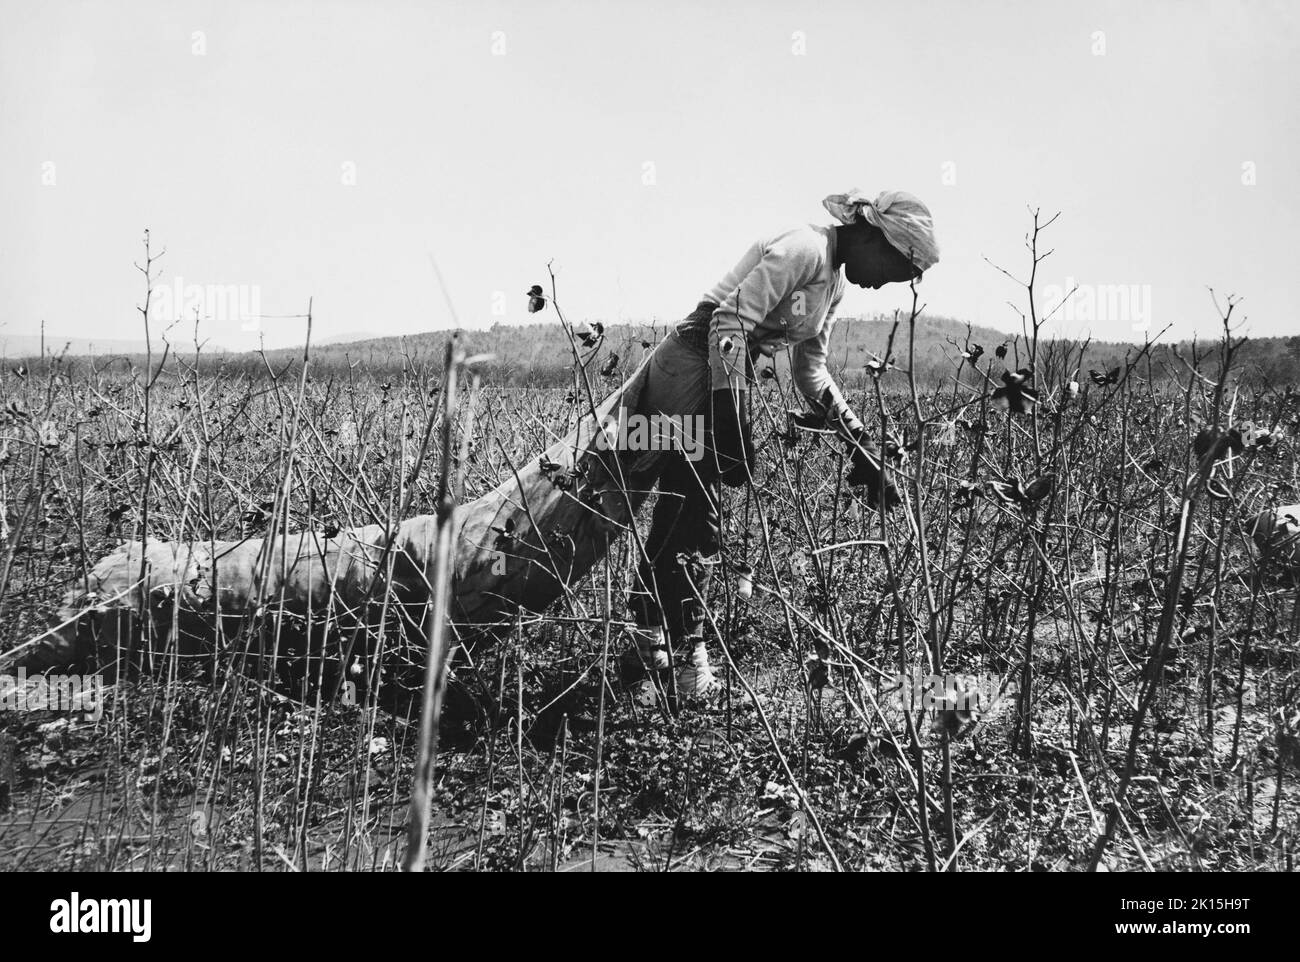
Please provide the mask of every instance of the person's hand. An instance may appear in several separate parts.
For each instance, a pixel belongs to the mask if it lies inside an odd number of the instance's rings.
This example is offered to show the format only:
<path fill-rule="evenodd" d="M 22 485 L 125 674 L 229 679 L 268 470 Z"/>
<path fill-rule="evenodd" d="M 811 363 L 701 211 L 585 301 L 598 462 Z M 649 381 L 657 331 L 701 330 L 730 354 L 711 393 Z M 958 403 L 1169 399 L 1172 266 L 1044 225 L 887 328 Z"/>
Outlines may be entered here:
<path fill-rule="evenodd" d="M 723 483 L 731 487 L 740 487 L 750 480 L 755 453 L 751 435 L 747 399 L 744 391 L 734 391 L 725 388 L 712 392 L 710 437 L 707 446 L 714 467 Z"/>
<path fill-rule="evenodd" d="M 900 502 L 900 497 L 893 483 L 886 480 L 882 467 L 878 445 L 869 438 L 864 430 L 855 432 L 852 444 L 851 455 L 852 468 L 846 478 L 846 483 L 854 487 L 867 486 L 867 503 L 877 510 L 890 510 Z"/>

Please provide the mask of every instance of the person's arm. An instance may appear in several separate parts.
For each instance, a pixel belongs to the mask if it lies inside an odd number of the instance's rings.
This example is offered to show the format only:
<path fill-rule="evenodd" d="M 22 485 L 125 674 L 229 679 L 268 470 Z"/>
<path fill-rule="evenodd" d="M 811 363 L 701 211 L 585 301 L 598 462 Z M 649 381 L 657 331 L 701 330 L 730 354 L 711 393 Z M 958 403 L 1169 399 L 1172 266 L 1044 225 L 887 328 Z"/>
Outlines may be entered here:
<path fill-rule="evenodd" d="M 815 251 L 805 246 L 775 243 L 764 246 L 760 241 L 742 263 L 754 262 L 732 291 L 723 292 L 723 298 L 710 323 L 709 362 L 712 388 L 716 391 L 726 389 L 747 390 L 746 368 L 748 337 L 783 299 L 806 286 L 815 278 L 820 267 Z"/>
<path fill-rule="evenodd" d="M 829 341 L 833 324 L 833 314 L 829 314 L 820 332 L 812 338 L 796 344 L 792 350 L 792 371 L 797 388 L 814 410 L 825 417 L 827 424 L 847 440 L 853 440 L 864 426 L 843 396 L 827 367 Z"/>
<path fill-rule="evenodd" d="M 838 303 L 838 298 L 832 306 L 820 332 L 815 336 L 794 346 L 792 353 L 792 370 L 796 385 L 811 407 L 823 416 L 828 426 L 849 443 L 852 469 L 846 480 L 852 486 L 868 486 L 868 501 L 876 506 L 892 507 L 900 500 L 896 488 L 885 476 L 882 470 L 878 443 L 868 435 L 864 426 L 845 399 L 830 373 L 826 363 L 834 310 Z"/>

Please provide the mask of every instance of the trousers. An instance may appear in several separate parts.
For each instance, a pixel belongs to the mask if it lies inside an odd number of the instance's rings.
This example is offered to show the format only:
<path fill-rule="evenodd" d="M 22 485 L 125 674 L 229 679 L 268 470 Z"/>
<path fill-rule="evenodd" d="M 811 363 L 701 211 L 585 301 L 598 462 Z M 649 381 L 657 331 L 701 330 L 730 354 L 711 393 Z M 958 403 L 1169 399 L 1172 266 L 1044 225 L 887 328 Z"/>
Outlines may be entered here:
<path fill-rule="evenodd" d="M 721 547 L 720 500 L 721 486 L 712 457 L 702 456 L 692 460 L 684 449 L 668 452 L 658 483 L 658 495 L 645 545 L 646 553 L 638 566 L 637 583 L 629 599 L 630 615 L 641 626 L 663 626 L 672 641 L 704 635 L 705 611 L 695 596 L 705 598 L 713 566 L 701 563 L 719 553 Z M 706 331 L 715 305 L 703 301 L 653 352 L 637 413 L 705 418 L 708 405 L 710 383 Z M 684 564 L 678 558 L 684 554 L 689 560 Z"/>

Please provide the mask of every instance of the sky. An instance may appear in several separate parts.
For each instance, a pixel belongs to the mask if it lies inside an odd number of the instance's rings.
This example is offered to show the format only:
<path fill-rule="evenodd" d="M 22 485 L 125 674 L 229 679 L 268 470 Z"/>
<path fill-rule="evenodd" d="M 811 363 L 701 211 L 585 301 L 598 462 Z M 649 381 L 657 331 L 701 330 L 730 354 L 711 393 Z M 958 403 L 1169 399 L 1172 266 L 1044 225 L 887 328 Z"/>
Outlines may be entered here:
<path fill-rule="evenodd" d="M 1300 3 L 817 1 L 559 2 L 132 0 L 116 3 L 0 0 L 0 338 L 45 330 L 62 337 L 141 338 L 143 231 L 162 250 L 153 330 L 198 308 L 202 336 L 225 347 L 300 343 L 309 304 L 316 338 L 530 322 L 525 291 L 555 271 L 560 306 L 570 318 L 675 321 L 758 239 L 801 223 L 831 223 L 821 198 L 853 188 L 910 190 L 933 210 L 942 256 L 919 287 L 927 312 L 1006 329 L 1018 327 L 1025 292 L 996 268 L 1027 277 L 1030 209 L 1061 216 L 1039 238 L 1051 255 L 1038 266 L 1040 313 L 1078 286 L 1046 332 L 1111 340 L 1213 335 L 1220 321 L 1208 289 L 1244 297 L 1238 312 L 1254 335 L 1300 334 L 1291 286 L 1300 238 L 1300 113 L 1296 109 Z M 888 313 L 911 302 L 906 287 L 849 292 L 840 315 Z M 171 334 L 192 339 L 192 321 Z"/>

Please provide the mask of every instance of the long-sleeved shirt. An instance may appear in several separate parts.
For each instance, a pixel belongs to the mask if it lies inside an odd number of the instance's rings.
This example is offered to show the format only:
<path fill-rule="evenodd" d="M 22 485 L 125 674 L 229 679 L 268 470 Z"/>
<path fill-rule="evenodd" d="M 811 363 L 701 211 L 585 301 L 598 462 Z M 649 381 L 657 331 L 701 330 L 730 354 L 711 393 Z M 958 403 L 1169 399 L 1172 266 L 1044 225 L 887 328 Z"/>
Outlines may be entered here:
<path fill-rule="evenodd" d="M 835 310 L 843 296 L 846 282 L 835 263 L 836 232 L 834 228 L 806 225 L 755 241 L 738 264 L 703 297 L 718 305 L 710 323 L 709 358 L 712 389 L 745 389 L 746 348 L 750 343 L 769 356 L 789 345 L 792 349 L 792 374 L 800 392 L 837 422 L 850 430 L 861 426 L 828 371 L 826 363 Z"/>

